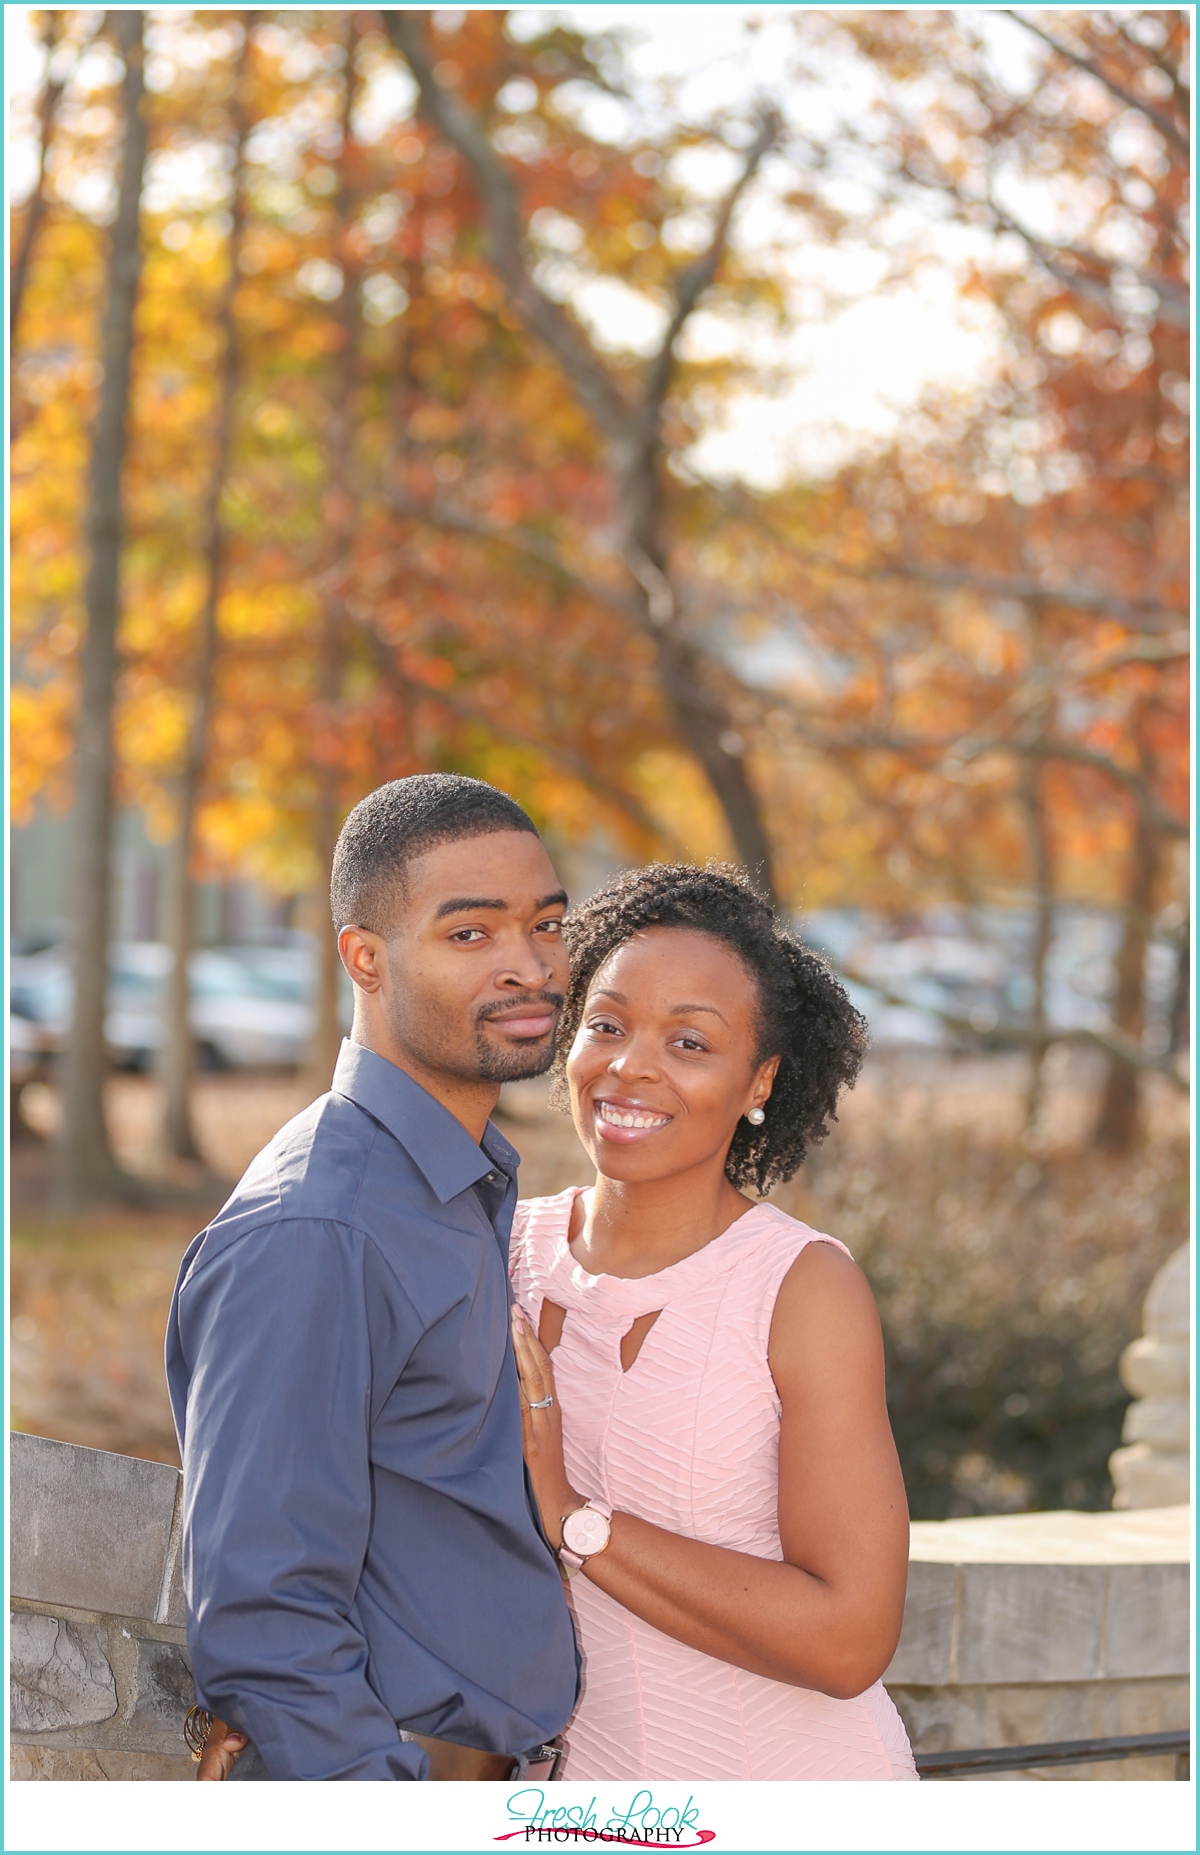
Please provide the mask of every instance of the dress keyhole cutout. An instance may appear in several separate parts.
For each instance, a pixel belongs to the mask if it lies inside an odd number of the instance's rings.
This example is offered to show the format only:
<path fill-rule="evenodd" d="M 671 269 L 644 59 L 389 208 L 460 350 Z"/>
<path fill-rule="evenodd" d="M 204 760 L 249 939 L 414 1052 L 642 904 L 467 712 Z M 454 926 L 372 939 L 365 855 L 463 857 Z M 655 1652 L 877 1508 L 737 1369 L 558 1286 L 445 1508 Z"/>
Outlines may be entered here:
<path fill-rule="evenodd" d="M 638 1317 L 620 1341 L 620 1356 L 623 1373 L 628 1373 L 637 1359 L 645 1339 L 663 1310 L 657 1310 Z"/>
<path fill-rule="evenodd" d="M 557 1304 L 544 1299 L 539 1318 L 539 1338 L 547 1353 L 551 1353 L 560 1344 L 567 1311 Z"/>

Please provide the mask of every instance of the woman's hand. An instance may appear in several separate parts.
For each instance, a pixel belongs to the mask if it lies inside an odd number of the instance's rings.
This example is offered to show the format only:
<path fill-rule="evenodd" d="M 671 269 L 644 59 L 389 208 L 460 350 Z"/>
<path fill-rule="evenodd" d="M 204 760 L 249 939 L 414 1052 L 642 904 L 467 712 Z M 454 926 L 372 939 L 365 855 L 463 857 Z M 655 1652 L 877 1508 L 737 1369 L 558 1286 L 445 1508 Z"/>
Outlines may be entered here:
<path fill-rule="evenodd" d="M 237 1759 L 248 1743 L 247 1736 L 214 1717 L 206 1738 L 195 1781 L 221 1781 L 227 1779 Z"/>
<path fill-rule="evenodd" d="M 514 1303 L 512 1309 L 512 1334 L 521 1394 L 524 1452 L 544 1532 L 556 1551 L 562 1544 L 562 1520 L 566 1514 L 587 1504 L 571 1486 L 564 1465 L 561 1416 L 551 1360 L 522 1310 Z"/>

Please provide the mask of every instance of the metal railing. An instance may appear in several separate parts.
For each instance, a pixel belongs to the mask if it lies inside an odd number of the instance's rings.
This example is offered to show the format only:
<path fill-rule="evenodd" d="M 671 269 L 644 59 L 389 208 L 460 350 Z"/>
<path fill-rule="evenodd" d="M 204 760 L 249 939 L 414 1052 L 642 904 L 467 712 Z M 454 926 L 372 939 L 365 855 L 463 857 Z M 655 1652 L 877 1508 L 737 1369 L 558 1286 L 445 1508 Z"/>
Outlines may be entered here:
<path fill-rule="evenodd" d="M 1175 1758 L 1175 1780 L 1190 1780 L 1190 1733 L 1187 1729 L 1157 1733 L 973 1750 L 934 1752 L 914 1755 L 917 1769 L 921 1778 L 934 1778 L 960 1774 L 983 1776 L 993 1773 L 1167 1755 Z"/>

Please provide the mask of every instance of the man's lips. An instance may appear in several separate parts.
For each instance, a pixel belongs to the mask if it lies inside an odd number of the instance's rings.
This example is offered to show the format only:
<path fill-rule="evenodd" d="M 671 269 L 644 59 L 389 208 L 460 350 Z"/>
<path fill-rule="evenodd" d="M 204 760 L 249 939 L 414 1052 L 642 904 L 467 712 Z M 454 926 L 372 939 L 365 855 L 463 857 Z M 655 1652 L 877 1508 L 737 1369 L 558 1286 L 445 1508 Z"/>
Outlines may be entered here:
<path fill-rule="evenodd" d="M 524 1008 L 510 1014 L 497 1014 L 484 1021 L 501 1029 L 508 1035 L 523 1038 L 541 1038 L 553 1029 L 556 1021 L 556 1012 L 551 1008 L 545 1007 L 540 1009 Z"/>

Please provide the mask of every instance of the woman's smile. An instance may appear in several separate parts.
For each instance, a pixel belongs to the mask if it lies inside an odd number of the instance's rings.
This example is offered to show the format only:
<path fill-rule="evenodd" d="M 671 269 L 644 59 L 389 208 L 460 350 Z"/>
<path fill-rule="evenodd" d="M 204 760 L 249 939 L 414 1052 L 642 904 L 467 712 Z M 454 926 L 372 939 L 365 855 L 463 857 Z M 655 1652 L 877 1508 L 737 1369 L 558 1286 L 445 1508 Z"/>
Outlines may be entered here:
<path fill-rule="evenodd" d="M 599 1138 L 624 1144 L 643 1139 L 661 1130 L 670 1124 L 674 1117 L 631 1099 L 614 1096 L 593 1099 L 594 1123 Z"/>

